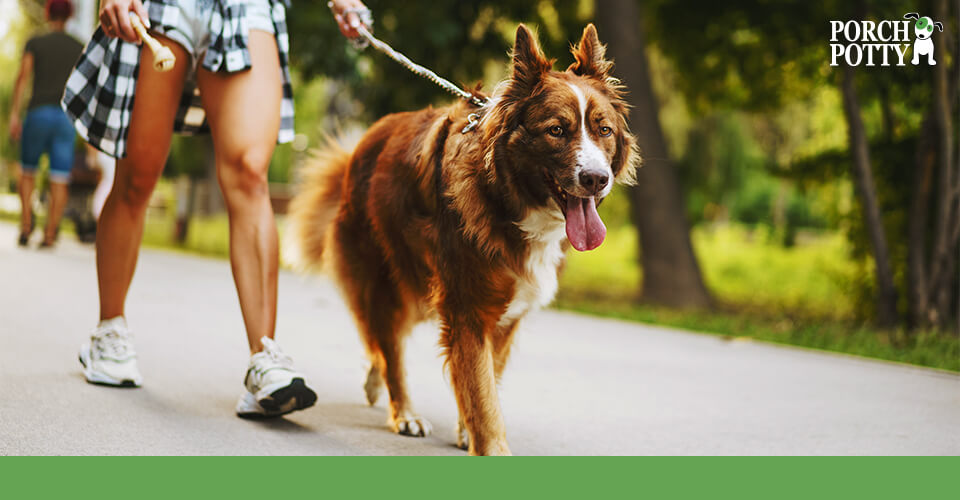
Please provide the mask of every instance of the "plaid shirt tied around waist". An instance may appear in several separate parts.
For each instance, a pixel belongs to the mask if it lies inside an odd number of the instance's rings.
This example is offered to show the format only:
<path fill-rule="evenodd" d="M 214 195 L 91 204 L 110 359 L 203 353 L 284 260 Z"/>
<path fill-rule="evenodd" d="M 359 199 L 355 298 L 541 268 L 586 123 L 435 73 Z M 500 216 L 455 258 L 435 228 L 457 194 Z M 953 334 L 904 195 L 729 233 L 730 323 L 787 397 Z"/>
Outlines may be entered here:
<path fill-rule="evenodd" d="M 80 135 L 91 145 L 113 157 L 122 158 L 126 156 L 126 140 L 131 117 L 142 46 L 109 37 L 98 27 L 82 54 L 67 82 L 61 104 Z M 244 71 L 251 67 L 245 4 L 236 0 L 213 0 L 214 8 L 210 24 L 212 28 L 210 42 L 199 64 L 209 71 L 230 73 Z M 293 139 L 294 106 L 289 67 L 289 43 L 285 15 L 290 0 L 269 0 L 282 74 L 281 122 L 277 142 L 286 143 Z M 208 126 L 194 77 L 186 79 L 173 131 L 187 134 L 208 132 Z M 198 0 L 148 0 L 143 4 L 148 10 L 152 31 L 163 34 L 177 26 L 181 15 L 176 2 Z"/>

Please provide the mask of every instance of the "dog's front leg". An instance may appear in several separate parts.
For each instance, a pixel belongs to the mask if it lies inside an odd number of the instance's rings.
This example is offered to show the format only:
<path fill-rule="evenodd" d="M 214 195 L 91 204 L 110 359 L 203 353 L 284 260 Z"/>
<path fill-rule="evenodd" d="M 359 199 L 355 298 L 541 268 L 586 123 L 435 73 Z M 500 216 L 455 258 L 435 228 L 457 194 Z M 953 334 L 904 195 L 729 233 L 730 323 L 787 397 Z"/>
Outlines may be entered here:
<path fill-rule="evenodd" d="M 462 419 L 469 438 L 469 451 L 471 455 L 511 455 L 506 441 L 505 428 L 499 404 L 494 367 L 493 349 L 487 335 L 471 329 L 457 330 L 455 325 L 447 323 L 448 327 L 445 333 L 451 379 Z"/>

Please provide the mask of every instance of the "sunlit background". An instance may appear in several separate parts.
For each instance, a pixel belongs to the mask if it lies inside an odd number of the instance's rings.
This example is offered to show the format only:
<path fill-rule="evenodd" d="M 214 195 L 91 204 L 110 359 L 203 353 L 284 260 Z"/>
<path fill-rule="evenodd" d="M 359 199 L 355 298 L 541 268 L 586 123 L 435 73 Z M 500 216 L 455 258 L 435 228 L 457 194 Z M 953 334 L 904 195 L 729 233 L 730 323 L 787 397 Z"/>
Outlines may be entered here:
<path fill-rule="evenodd" d="M 854 75 L 874 179 L 873 194 L 880 208 L 895 293 L 893 324 L 881 321 L 874 248 L 855 185 L 842 86 L 843 71 L 829 66 L 829 20 L 857 17 L 849 2 L 531 1 L 370 1 L 379 35 L 413 59 L 458 82 L 481 82 L 489 90 L 508 74 L 508 53 L 518 21 L 536 27 L 547 53 L 561 70 L 572 60 L 567 50 L 587 22 L 597 20 L 601 39 L 611 45 L 611 55 L 623 54 L 631 33 L 642 32 L 646 60 L 660 115 L 632 123 L 642 143 L 656 126 L 662 129 L 667 157 L 646 156 L 648 168 L 665 170 L 677 183 L 681 198 L 675 209 L 690 226 L 689 236 L 709 301 L 660 301 L 643 285 L 642 242 L 633 216 L 649 207 L 642 195 L 620 188 L 601 209 L 610 234 L 598 251 L 571 254 L 563 275 L 557 307 L 738 337 L 745 336 L 960 370 L 960 343 L 957 339 L 957 249 L 955 236 L 947 235 L 949 255 L 934 267 L 941 217 L 952 231 L 958 215 L 943 215 L 942 207 L 956 207 L 957 192 L 943 205 L 935 182 L 919 202 L 916 185 L 939 177 L 942 168 L 931 141 L 947 140 L 956 152 L 957 123 L 948 135 L 924 125 L 937 107 L 931 67 L 857 68 Z M 359 132 L 383 114 L 449 102 L 449 96 L 376 52 L 357 52 L 340 37 L 323 2 L 297 2 L 290 15 L 297 135 L 294 143 L 278 147 L 269 175 L 281 227 L 286 202 L 295 190 L 297 168 L 326 136 Z M 215 183 L 210 145 L 204 138 L 177 138 L 163 179 L 151 203 L 145 244 L 226 257 L 227 220 Z M 25 40 L 43 28 L 41 3 L 35 0 L 0 0 L 0 148 L 0 217 L 15 221 L 20 208 L 14 193 L 19 148 L 9 142 L 7 125 L 13 82 Z M 935 12 L 944 1 L 864 2 L 870 19 L 900 19 L 906 11 Z M 926 282 L 940 281 L 931 299 L 918 306 L 910 256 L 922 255 Z M 956 117 L 956 53 L 940 52 L 936 56 L 946 72 L 949 115 Z M 80 39 L 90 36 L 97 2 L 86 1 L 68 30 Z M 944 21 L 943 47 L 956 47 L 956 10 Z M 634 71 L 639 59 L 629 54 L 618 57 L 616 73 Z M 644 96 L 634 92 L 630 102 L 643 104 Z M 38 200 L 35 212 L 42 217 L 45 205 Z M 670 228 L 687 235 L 683 224 Z M 639 86 L 625 77 L 632 91 Z"/>

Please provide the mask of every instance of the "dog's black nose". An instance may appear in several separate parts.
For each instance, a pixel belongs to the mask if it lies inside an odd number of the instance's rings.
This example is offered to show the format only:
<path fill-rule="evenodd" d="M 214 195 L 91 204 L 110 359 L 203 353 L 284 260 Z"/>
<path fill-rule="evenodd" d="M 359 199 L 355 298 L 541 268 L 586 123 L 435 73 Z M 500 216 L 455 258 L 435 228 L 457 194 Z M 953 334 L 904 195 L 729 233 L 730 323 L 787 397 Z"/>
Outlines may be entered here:
<path fill-rule="evenodd" d="M 591 194 L 595 195 L 603 190 L 607 185 L 609 181 L 609 176 L 607 172 L 595 170 L 583 170 L 579 175 L 579 179 L 581 186 Z"/>

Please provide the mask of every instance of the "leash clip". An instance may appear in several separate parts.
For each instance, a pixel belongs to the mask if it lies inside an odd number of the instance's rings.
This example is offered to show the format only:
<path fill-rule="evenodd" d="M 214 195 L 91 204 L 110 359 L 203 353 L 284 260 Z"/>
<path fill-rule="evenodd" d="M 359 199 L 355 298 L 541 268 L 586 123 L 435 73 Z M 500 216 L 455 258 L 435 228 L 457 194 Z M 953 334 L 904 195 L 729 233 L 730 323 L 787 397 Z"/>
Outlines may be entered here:
<path fill-rule="evenodd" d="M 469 132 L 475 128 L 479 124 L 480 118 L 478 113 L 470 113 L 467 118 L 468 118 L 468 122 L 466 126 L 462 129 L 461 133 L 465 134 Z"/>

